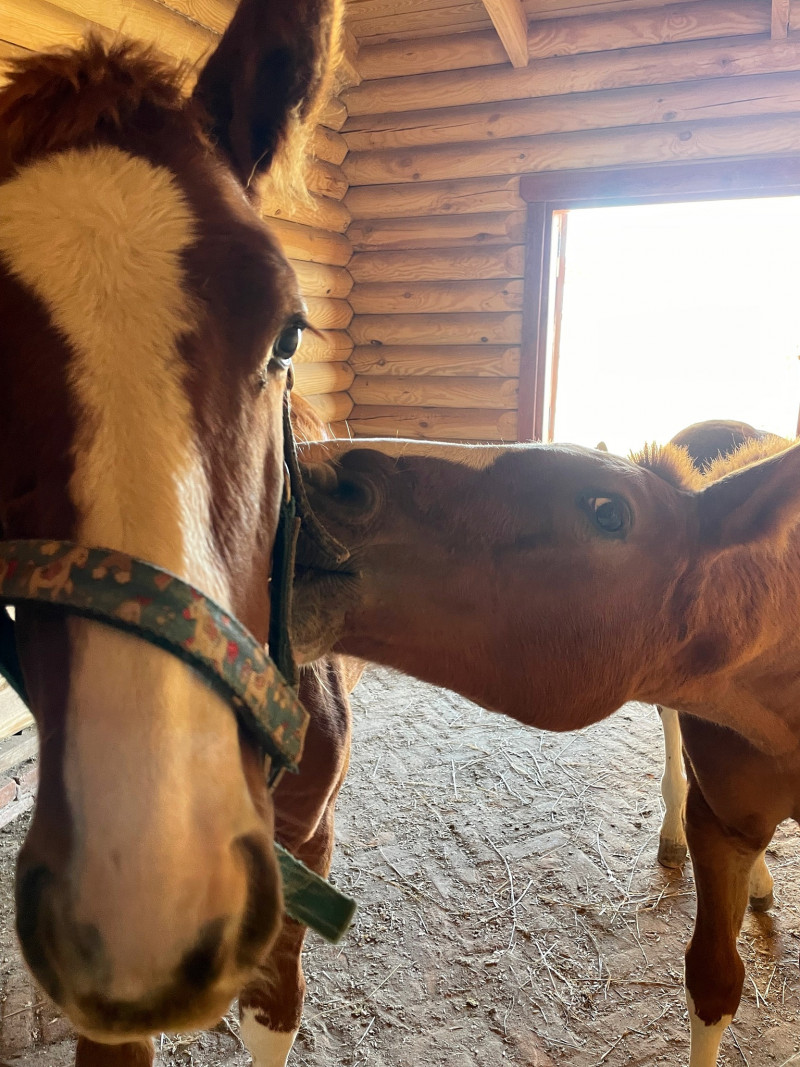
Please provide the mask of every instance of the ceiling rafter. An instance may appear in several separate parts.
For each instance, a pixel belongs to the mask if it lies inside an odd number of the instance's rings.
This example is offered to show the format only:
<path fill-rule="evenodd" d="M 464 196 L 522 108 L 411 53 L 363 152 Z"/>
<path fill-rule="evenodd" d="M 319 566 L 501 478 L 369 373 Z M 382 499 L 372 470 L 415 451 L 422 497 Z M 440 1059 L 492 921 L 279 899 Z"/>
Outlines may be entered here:
<path fill-rule="evenodd" d="M 772 0 L 771 11 L 771 39 L 786 39 L 788 36 L 790 16 L 790 4 L 791 0 Z"/>
<path fill-rule="evenodd" d="M 527 18 L 521 0 L 483 0 L 484 5 L 499 36 L 513 67 L 526 67 L 528 62 L 527 29 Z"/>

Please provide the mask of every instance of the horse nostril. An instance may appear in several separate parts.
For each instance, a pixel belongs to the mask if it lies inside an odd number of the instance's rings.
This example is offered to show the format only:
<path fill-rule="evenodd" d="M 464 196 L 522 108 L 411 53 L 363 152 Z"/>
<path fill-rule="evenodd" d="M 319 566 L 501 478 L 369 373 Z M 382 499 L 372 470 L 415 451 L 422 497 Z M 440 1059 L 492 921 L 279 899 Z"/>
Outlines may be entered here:
<path fill-rule="evenodd" d="M 45 945 L 52 944 L 54 931 L 51 911 L 43 896 L 54 880 L 53 871 L 41 864 L 18 872 L 16 888 L 17 933 L 28 965 L 47 993 L 57 1002 L 61 989 L 61 983 L 51 964 Z"/>
<path fill-rule="evenodd" d="M 205 923 L 199 940 L 193 948 L 185 954 L 177 970 L 177 977 L 180 984 L 199 990 L 205 989 L 217 979 L 222 969 L 223 961 L 222 943 L 226 922 L 222 917 Z"/>

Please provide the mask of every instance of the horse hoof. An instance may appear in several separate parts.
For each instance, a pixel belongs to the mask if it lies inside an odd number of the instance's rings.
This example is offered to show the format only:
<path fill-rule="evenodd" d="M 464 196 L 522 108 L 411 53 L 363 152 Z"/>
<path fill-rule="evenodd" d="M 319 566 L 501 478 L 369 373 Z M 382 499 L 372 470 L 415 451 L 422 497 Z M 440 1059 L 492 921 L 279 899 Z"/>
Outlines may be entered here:
<path fill-rule="evenodd" d="M 767 894 L 759 897 L 751 896 L 749 901 L 752 912 L 766 912 L 771 908 L 774 902 L 773 892 L 769 891 Z"/>
<path fill-rule="evenodd" d="M 657 858 L 659 864 L 664 867 L 673 869 L 682 867 L 688 856 L 686 845 L 681 842 L 660 838 Z"/>

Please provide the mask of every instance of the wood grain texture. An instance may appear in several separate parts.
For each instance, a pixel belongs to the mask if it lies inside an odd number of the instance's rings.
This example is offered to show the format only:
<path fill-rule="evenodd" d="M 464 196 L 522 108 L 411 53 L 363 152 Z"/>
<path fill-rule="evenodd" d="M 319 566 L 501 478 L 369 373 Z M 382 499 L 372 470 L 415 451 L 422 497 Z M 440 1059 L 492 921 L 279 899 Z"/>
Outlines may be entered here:
<path fill-rule="evenodd" d="M 482 0 L 510 60 L 515 68 L 525 67 L 528 63 L 527 16 L 520 0 Z"/>
<path fill-rule="evenodd" d="M 340 167 L 318 160 L 309 163 L 306 169 L 305 176 L 309 191 L 319 196 L 340 200 L 344 198 L 349 188 L 349 184 Z"/>
<path fill-rule="evenodd" d="M 353 309 L 349 301 L 345 299 L 332 299 L 310 297 L 306 299 L 309 322 L 316 328 L 322 330 L 346 330 L 353 316 Z"/>
<path fill-rule="evenodd" d="M 158 0 L 165 6 L 221 35 L 227 27 L 237 6 L 237 0 Z"/>
<path fill-rule="evenodd" d="M 341 134 L 322 125 L 316 127 L 311 139 L 311 148 L 314 155 L 319 159 L 337 166 L 341 164 L 347 154 L 348 148 Z"/>
<path fill-rule="evenodd" d="M 406 407 L 497 409 L 502 410 L 516 409 L 518 393 L 518 379 L 469 378 L 453 377 L 442 378 L 415 376 L 411 377 L 386 376 L 366 377 L 358 375 L 350 388 L 350 394 L 356 404 L 395 405 Z"/>
<path fill-rule="evenodd" d="M 371 250 L 388 250 L 467 247 L 471 249 L 482 246 L 518 244 L 524 240 L 525 210 L 506 212 L 391 220 L 367 220 L 354 223 L 347 232 L 355 252 Z"/>
<path fill-rule="evenodd" d="M 519 313 L 466 313 L 462 314 L 379 315 L 357 316 L 350 325 L 350 336 L 357 345 L 444 345 L 517 344 L 521 341 L 522 317 Z"/>
<path fill-rule="evenodd" d="M 524 285 L 521 280 L 479 280 L 462 281 L 457 286 L 449 282 L 372 283 L 355 286 L 350 295 L 349 303 L 356 314 L 428 313 L 521 311 Z"/>
<path fill-rule="evenodd" d="M 354 380 L 354 372 L 347 362 L 337 362 L 335 363 L 298 363 L 294 369 L 294 388 L 302 396 L 318 394 L 345 392 Z"/>
<path fill-rule="evenodd" d="M 356 374 L 373 376 L 384 375 L 456 377 L 490 377 L 513 378 L 518 376 L 520 354 L 518 346 L 502 346 L 480 345 L 476 346 L 460 346 L 456 348 L 428 346 L 369 346 L 354 348 L 349 361 Z"/>
<path fill-rule="evenodd" d="M 29 711 L 11 688 L 4 684 L 0 691 L 0 739 L 4 739 L 32 725 L 34 721 Z"/>
<path fill-rule="evenodd" d="M 800 71 L 800 40 L 770 41 L 762 35 L 756 39 L 738 38 L 645 47 L 634 47 L 609 53 L 597 53 L 542 60 L 520 71 L 498 66 L 483 70 L 466 70 L 373 81 L 345 93 L 343 97 L 351 117 L 429 109 L 433 100 L 440 108 L 513 100 L 520 100 L 635 86 L 653 85 L 783 71 Z"/>
<path fill-rule="evenodd" d="M 771 9 L 771 26 L 770 35 L 773 40 L 785 39 L 788 36 L 790 16 L 791 0 L 772 0 Z"/>
<path fill-rule="evenodd" d="M 466 153 L 450 147 L 423 149 L 413 152 L 361 153 L 348 158 L 350 176 L 356 184 L 388 184 L 402 180 L 438 180 L 445 176 L 466 178 L 494 174 L 505 175 L 544 170 L 561 170 L 585 167 L 616 166 L 626 163 L 657 163 L 673 160 L 749 155 L 786 154 L 796 151 L 800 134 L 800 116 L 765 116 L 755 118 L 679 123 L 524 138 L 509 139 L 498 144 L 476 144 Z"/>
<path fill-rule="evenodd" d="M 476 179 L 407 185 L 395 185 L 374 187 L 364 186 L 351 188 L 345 199 L 346 206 L 355 220 L 402 218 L 518 210 L 525 205 L 518 192 L 519 182 L 517 177 Z"/>
<path fill-rule="evenodd" d="M 344 134 L 352 152 L 486 141 L 497 142 L 506 138 L 615 127 L 768 114 L 789 114 L 800 110 L 800 80 L 795 73 L 784 72 L 668 85 L 650 86 L 482 105 L 466 108 L 439 109 L 407 114 L 379 116 L 371 129 Z"/>
<path fill-rule="evenodd" d="M 292 261 L 292 265 L 298 277 L 302 293 L 307 297 L 317 297 L 346 298 L 353 287 L 353 278 L 345 268 L 307 262 Z"/>
<path fill-rule="evenodd" d="M 429 281 L 476 279 L 522 278 L 524 269 L 524 247 L 519 245 L 504 249 L 441 251 L 385 252 L 355 254 L 347 268 L 356 282 Z"/>
<path fill-rule="evenodd" d="M 342 235 L 279 219 L 272 219 L 269 226 L 280 242 L 287 257 L 291 259 L 341 266 L 347 265 L 351 257 L 352 248 L 348 239 Z"/>
<path fill-rule="evenodd" d="M 320 331 L 319 335 L 306 331 L 301 345 L 295 358 L 295 364 L 303 363 L 346 362 L 355 344 L 347 331 Z"/>
<path fill-rule="evenodd" d="M 0 0 L 0 31 L 5 41 L 11 44 L 34 50 L 40 50 L 56 47 L 78 46 L 88 32 L 102 29 L 89 19 L 54 5 L 44 0 Z"/>
<path fill-rule="evenodd" d="M 350 212 L 342 202 L 326 197 L 312 196 L 308 201 L 294 200 L 288 202 L 269 193 L 262 198 L 262 215 L 267 218 L 281 219 L 341 234 L 346 232 L 351 222 Z"/>
<path fill-rule="evenodd" d="M 501 412 L 496 410 L 454 409 L 440 411 L 422 408 L 403 408 L 379 405 L 375 406 L 359 405 L 353 408 L 347 419 L 348 427 L 353 434 L 359 436 L 391 436 L 437 440 L 466 441 L 499 441 L 512 442 L 516 440 L 517 415 L 515 411 Z"/>
<path fill-rule="evenodd" d="M 480 32 L 363 46 L 358 55 L 358 70 L 363 80 L 403 77 L 434 71 L 459 70 L 469 67 L 479 67 L 507 63 L 507 57 L 502 44 L 493 30 Z"/>
<path fill-rule="evenodd" d="M 430 5 L 402 5 L 392 9 L 369 13 L 369 9 L 362 11 L 362 5 L 352 3 L 349 7 L 348 26 L 362 46 L 388 40 L 412 39 L 486 28 L 492 25 L 484 5 L 478 0 L 461 0 L 457 3 Z"/>
<path fill-rule="evenodd" d="M 331 394 L 311 394 L 304 397 L 312 405 L 323 422 L 330 423 L 347 420 L 353 408 L 353 401 L 347 392 L 342 392 Z"/>

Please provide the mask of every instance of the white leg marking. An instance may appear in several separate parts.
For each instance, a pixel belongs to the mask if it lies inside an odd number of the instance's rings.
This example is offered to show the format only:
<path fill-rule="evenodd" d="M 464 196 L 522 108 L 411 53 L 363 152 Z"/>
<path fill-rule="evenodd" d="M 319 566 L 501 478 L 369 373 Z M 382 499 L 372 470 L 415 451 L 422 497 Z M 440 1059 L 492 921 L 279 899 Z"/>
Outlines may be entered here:
<path fill-rule="evenodd" d="M 689 1067 L 716 1067 L 720 1044 L 725 1031 L 732 1021 L 733 1015 L 725 1015 L 715 1024 L 707 1025 L 696 1014 L 692 997 L 687 989 L 686 997 L 690 1020 L 691 1032 L 691 1047 Z"/>
<path fill-rule="evenodd" d="M 244 1007 L 241 1014 L 241 1037 L 253 1060 L 253 1067 L 284 1067 L 298 1031 L 286 1032 L 273 1031 L 258 1021 L 257 1014 L 253 1009 Z"/>
<path fill-rule="evenodd" d="M 684 814 L 687 791 L 687 781 L 683 771 L 682 749 L 679 719 L 676 711 L 666 707 L 661 709 L 660 715 L 663 729 L 665 753 L 665 766 L 661 784 L 661 790 L 666 810 L 660 833 L 659 861 L 666 866 L 677 866 L 685 858 L 687 847 L 684 825 Z"/>
<path fill-rule="evenodd" d="M 750 898 L 761 901 L 767 899 L 771 899 L 773 888 L 773 878 L 766 863 L 764 851 L 759 855 L 754 864 L 750 874 L 749 891 Z"/>

